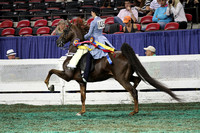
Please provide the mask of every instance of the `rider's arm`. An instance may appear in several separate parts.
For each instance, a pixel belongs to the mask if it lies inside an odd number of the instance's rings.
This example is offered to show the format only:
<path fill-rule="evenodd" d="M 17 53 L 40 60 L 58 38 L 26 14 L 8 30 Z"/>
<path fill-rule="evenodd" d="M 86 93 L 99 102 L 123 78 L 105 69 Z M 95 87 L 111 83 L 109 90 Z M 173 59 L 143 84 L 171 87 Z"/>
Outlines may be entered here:
<path fill-rule="evenodd" d="M 90 28 L 88 33 L 83 37 L 86 39 L 88 39 L 90 36 L 91 38 L 91 36 L 93 32 L 95 27 L 95 23 L 91 22 Z"/>

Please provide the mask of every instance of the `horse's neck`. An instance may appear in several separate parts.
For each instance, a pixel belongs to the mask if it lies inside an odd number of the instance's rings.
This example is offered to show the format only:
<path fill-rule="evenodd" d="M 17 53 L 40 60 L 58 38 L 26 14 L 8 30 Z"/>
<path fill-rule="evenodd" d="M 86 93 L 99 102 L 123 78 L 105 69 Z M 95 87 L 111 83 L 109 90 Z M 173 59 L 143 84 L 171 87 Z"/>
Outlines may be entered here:
<path fill-rule="evenodd" d="M 77 49 L 73 44 L 73 42 L 70 42 L 69 51 L 67 52 L 76 53 Z"/>
<path fill-rule="evenodd" d="M 73 26 L 72 30 L 74 34 L 71 40 L 69 48 L 69 52 L 74 53 L 76 53 L 77 49 L 78 48 L 74 46 L 73 43 L 75 39 L 79 39 L 80 41 L 84 41 L 84 34 L 88 31 L 86 30 L 82 30 L 81 27 L 78 27 L 74 25 Z"/>

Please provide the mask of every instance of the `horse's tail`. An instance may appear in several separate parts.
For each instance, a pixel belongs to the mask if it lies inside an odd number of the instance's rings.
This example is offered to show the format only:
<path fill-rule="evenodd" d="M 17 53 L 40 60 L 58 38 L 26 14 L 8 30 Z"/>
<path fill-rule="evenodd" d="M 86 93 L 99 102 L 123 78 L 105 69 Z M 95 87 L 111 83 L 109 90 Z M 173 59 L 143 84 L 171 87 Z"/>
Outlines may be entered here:
<path fill-rule="evenodd" d="M 165 92 L 175 99 L 179 101 L 180 99 L 173 93 L 172 92 L 169 88 L 166 87 L 158 81 L 151 77 L 147 72 L 135 54 L 134 50 L 126 43 L 124 43 L 121 48 L 122 53 L 128 60 L 132 67 L 140 78 L 144 81 L 149 83 L 151 85 L 160 90 Z"/>

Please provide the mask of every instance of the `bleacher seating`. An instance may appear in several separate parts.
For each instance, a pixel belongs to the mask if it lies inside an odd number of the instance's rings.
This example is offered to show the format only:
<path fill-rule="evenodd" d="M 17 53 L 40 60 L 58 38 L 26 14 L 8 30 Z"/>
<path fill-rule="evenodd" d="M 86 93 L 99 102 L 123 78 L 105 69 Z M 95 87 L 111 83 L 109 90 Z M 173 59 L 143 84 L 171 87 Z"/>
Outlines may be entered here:
<path fill-rule="evenodd" d="M 114 17 L 108 17 L 107 19 L 106 17 L 105 24 L 114 24 Z"/>
<path fill-rule="evenodd" d="M 28 27 L 30 26 L 30 21 L 28 20 L 22 20 L 18 22 L 17 27 L 17 28 Z"/>
<path fill-rule="evenodd" d="M 142 30 L 141 29 L 141 25 L 140 24 L 136 24 L 138 31 Z"/>
<path fill-rule="evenodd" d="M 192 18 L 192 15 L 190 14 L 185 14 L 188 22 L 189 23 L 191 24 L 191 30 L 193 26 Z"/>
<path fill-rule="evenodd" d="M 57 19 L 53 20 L 53 21 L 51 25 L 51 27 L 56 27 L 58 24 L 60 20 L 63 20 L 61 19 Z"/>
<path fill-rule="evenodd" d="M 82 1 L 60 2 L 56 2 L 56 0 L 2 0 L 0 2 L 0 15 L 1 13 L 0 20 L 1 24 L 0 25 L 0 36 L 4 28 L 14 28 L 15 30 L 15 36 L 19 36 L 19 30 L 23 27 L 27 27 L 32 28 L 33 32 L 34 33 L 31 34 L 36 35 L 37 29 L 42 26 L 48 27 L 50 28 L 50 32 L 55 28 L 56 24 L 55 22 L 52 22 L 56 19 L 64 19 L 64 20 L 68 19 L 72 22 L 75 22 L 75 18 L 80 16 L 85 18 L 87 25 L 91 25 L 90 24 L 93 19 L 91 16 L 90 12 L 92 8 L 92 7 L 97 6 L 99 7 L 101 12 L 100 11 L 101 16 L 100 17 L 105 20 L 105 25 L 110 25 L 114 24 L 114 16 L 116 16 L 120 9 L 124 8 L 124 1 L 118 0 L 112 1 L 104 0 L 100 1 L 86 0 Z M 138 28 L 139 31 L 145 27 L 142 27 L 146 25 L 152 23 L 152 16 L 144 16 L 143 18 L 142 16 L 140 23 L 136 24 Z M 192 19 L 193 16 L 190 14 L 186 14 L 186 17 L 188 21 L 191 25 L 191 30 L 193 26 Z M 39 26 L 37 20 L 41 21 L 42 20 L 46 21 L 46 24 L 44 25 Z M 122 27 L 120 24 L 117 32 L 121 32 L 122 31 Z M 30 23 L 28 25 L 22 24 L 20 24 L 24 21 L 28 22 Z M 171 28 L 166 28 L 166 30 L 172 30 L 173 30 L 172 25 Z M 32 24 L 35 22 L 35 25 L 29 25 Z M 49 25 L 47 25 L 47 20 L 49 23 Z M 109 34 L 113 34 L 108 32 L 107 32 Z M 149 30 L 144 30 L 147 31 Z"/>
<path fill-rule="evenodd" d="M 146 27 L 145 31 L 155 31 L 160 30 L 160 25 L 157 23 L 149 23 Z"/>
<path fill-rule="evenodd" d="M 3 36 L 14 36 L 15 34 L 15 29 L 13 28 L 7 28 L 3 29 L 3 30 L 1 34 Z"/>
<path fill-rule="evenodd" d="M 39 29 L 38 27 L 36 34 L 39 35 L 50 35 L 50 28 L 48 27 L 40 27 Z"/>
<path fill-rule="evenodd" d="M 29 36 L 27 35 L 32 36 L 32 28 L 28 27 L 23 27 L 25 28 L 21 28 L 19 32 L 19 35 L 22 36 Z"/>
<path fill-rule="evenodd" d="M 89 24 L 95 19 L 93 18 L 89 18 L 87 21 L 87 25 L 91 25 Z"/>
<path fill-rule="evenodd" d="M 164 28 L 164 30 L 175 30 L 179 29 L 179 24 L 175 22 L 169 22 L 171 23 L 167 23 Z"/>
<path fill-rule="evenodd" d="M 10 20 L 6 20 L 2 22 L 0 26 L 0 28 L 9 28 L 13 26 L 13 22 Z"/>

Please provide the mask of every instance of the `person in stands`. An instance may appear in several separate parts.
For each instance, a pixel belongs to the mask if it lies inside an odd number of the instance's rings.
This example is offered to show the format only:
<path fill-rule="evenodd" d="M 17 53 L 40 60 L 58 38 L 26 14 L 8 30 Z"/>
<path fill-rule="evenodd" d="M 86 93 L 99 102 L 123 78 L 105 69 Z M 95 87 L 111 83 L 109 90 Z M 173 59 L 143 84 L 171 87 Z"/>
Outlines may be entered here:
<path fill-rule="evenodd" d="M 18 59 L 16 56 L 16 54 L 13 49 L 9 49 L 8 51 L 7 49 L 7 54 L 5 55 L 9 58 L 7 59 Z"/>
<path fill-rule="evenodd" d="M 137 27 L 136 24 L 132 23 L 131 17 L 129 16 L 125 16 L 123 22 L 124 24 L 125 22 L 125 27 L 123 27 L 124 34 L 125 33 L 133 33 L 137 31 Z"/>
<path fill-rule="evenodd" d="M 155 51 L 156 53 L 156 49 L 152 46 L 149 46 L 143 49 L 147 51 L 145 51 L 146 56 L 156 56 Z"/>
<path fill-rule="evenodd" d="M 138 20 L 138 13 L 136 9 L 135 8 L 131 8 L 131 5 L 130 0 L 125 0 L 125 9 L 121 9 L 117 16 L 115 17 L 114 18 L 114 22 L 117 23 L 121 24 L 124 28 L 125 24 L 123 22 L 124 17 L 126 16 L 130 16 L 133 21 L 133 22 L 137 22 Z"/>
<path fill-rule="evenodd" d="M 135 7 L 138 12 L 138 17 L 142 17 L 147 15 L 147 14 L 150 10 L 150 6 L 151 0 L 135 0 L 134 2 L 136 3 Z"/>
<path fill-rule="evenodd" d="M 153 0 L 150 4 L 150 10 L 148 14 L 146 15 L 149 16 L 153 16 L 154 13 L 156 9 L 160 7 L 161 5 L 161 0 Z"/>
<path fill-rule="evenodd" d="M 169 6 L 167 8 L 166 15 L 170 16 L 168 15 L 173 14 L 174 20 L 175 22 L 179 23 L 179 29 L 186 29 L 187 27 L 187 20 L 185 15 L 184 8 L 180 1 L 178 0 L 169 0 Z"/>
<path fill-rule="evenodd" d="M 52 35 L 61 35 L 66 27 L 66 22 L 64 20 L 60 20 L 58 23 L 57 27 L 55 29 L 51 34 Z"/>
<path fill-rule="evenodd" d="M 166 0 L 161 0 L 161 7 L 160 7 L 156 9 L 154 14 L 153 17 L 152 21 L 155 22 L 159 23 L 161 30 L 163 30 L 166 24 L 172 21 L 172 17 L 167 15 L 166 13 L 167 9 L 166 4 Z"/>

